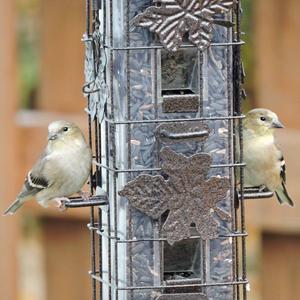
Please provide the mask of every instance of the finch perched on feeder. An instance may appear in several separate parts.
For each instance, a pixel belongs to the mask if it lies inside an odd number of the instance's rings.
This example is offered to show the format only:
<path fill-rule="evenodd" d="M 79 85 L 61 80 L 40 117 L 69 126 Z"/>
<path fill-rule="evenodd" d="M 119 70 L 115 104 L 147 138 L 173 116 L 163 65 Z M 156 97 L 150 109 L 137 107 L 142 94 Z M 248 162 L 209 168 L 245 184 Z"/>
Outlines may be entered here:
<path fill-rule="evenodd" d="M 4 213 L 4 215 L 13 214 L 22 206 L 25 201 L 35 196 L 38 203 L 47 208 L 49 201 L 54 200 L 58 202 L 60 208 L 63 207 L 63 201 L 70 201 L 67 197 L 75 193 L 79 193 L 84 199 L 87 196 L 80 190 L 87 180 L 91 169 L 92 157 L 92 151 L 87 144 L 81 131 L 74 123 L 66 121 L 55 121 L 50 124 L 48 128 L 48 143 L 44 151 L 36 163 L 26 176 L 22 189 L 16 199 Z"/>
<path fill-rule="evenodd" d="M 273 112 L 267 109 L 260 109 L 253 109 L 247 113 L 243 123 L 243 127 L 244 141 L 243 139 L 244 160 L 246 164 L 244 171 L 244 183 L 245 187 L 254 187 L 259 186 L 263 188 L 265 187 L 275 193 L 280 204 L 286 203 L 291 206 L 295 206 L 292 200 L 289 196 L 285 185 L 286 181 L 285 166 L 285 162 L 282 154 L 275 142 L 274 135 L 274 130 L 277 128 L 282 128 L 284 127 L 278 119 L 277 115 Z"/>

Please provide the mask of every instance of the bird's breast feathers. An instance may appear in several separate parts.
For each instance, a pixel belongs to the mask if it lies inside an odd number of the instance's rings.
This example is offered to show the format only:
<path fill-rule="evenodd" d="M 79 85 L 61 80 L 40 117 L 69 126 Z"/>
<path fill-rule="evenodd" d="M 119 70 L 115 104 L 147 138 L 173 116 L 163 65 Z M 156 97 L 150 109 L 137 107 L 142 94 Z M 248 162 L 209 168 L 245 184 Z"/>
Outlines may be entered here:
<path fill-rule="evenodd" d="M 69 147 L 58 151 L 54 151 L 46 157 L 49 162 L 49 168 L 53 164 L 61 173 L 63 177 L 63 175 L 68 176 L 82 172 L 86 171 L 91 163 L 91 150 L 87 147 Z"/>
<path fill-rule="evenodd" d="M 37 199 L 40 201 L 56 197 L 67 197 L 79 191 L 87 180 L 90 171 L 92 159 L 91 150 L 87 146 L 83 147 L 64 147 L 64 149 L 53 151 L 45 157 L 45 167 L 43 173 L 46 174 L 49 182 L 49 188 L 46 189 L 37 194 Z"/>
<path fill-rule="evenodd" d="M 270 135 L 267 136 L 257 137 L 252 137 L 250 136 L 245 138 L 244 141 L 243 146 L 244 144 L 244 149 L 245 157 L 249 159 L 249 158 L 253 158 L 253 160 L 257 161 L 266 159 L 266 156 L 270 157 L 270 153 L 269 151 L 274 149 L 275 145 L 274 144 L 274 137 Z"/>
<path fill-rule="evenodd" d="M 280 180 L 280 170 L 281 166 L 280 159 L 281 153 L 274 143 L 274 139 L 270 137 L 261 137 L 254 139 L 246 139 L 244 143 L 244 159 L 246 164 L 245 173 L 245 186 L 257 186 L 266 185 L 270 189 L 277 185 Z"/>

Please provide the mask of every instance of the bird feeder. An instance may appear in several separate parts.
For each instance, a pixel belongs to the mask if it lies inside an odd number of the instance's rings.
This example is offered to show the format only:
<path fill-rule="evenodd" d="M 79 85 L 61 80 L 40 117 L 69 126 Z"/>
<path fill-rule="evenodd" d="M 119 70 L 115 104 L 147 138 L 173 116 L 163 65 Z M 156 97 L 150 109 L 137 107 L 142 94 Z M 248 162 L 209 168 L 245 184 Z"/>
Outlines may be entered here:
<path fill-rule="evenodd" d="M 86 205 L 92 207 L 89 227 L 91 234 L 91 276 L 94 300 L 151 300 L 185 299 L 218 300 L 246 299 L 246 295 L 245 230 L 242 171 L 243 166 L 241 149 L 236 149 L 243 136 L 240 132 L 242 115 L 240 109 L 242 94 L 241 84 L 243 79 L 240 51 L 242 43 L 240 36 L 240 0 L 111 0 L 87 1 L 87 27 L 83 39 L 86 48 L 85 63 L 85 84 L 83 90 L 87 98 L 87 111 L 89 118 L 89 135 L 95 158 L 93 173 L 90 180 L 93 196 Z M 240 179 L 235 175 L 239 169 Z M 236 189 L 239 181 L 241 189 Z"/>

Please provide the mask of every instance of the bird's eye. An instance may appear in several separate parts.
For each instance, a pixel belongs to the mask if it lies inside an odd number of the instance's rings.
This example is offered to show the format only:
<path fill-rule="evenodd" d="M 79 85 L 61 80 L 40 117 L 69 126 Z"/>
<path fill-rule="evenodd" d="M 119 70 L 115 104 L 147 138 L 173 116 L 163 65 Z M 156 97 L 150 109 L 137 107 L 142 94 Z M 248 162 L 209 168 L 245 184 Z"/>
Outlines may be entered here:
<path fill-rule="evenodd" d="M 63 130 L 63 131 L 67 132 L 65 131 L 68 131 L 68 127 L 64 127 Z"/>
<path fill-rule="evenodd" d="M 262 120 L 260 121 L 266 121 L 266 118 L 264 117 L 259 118 Z"/>

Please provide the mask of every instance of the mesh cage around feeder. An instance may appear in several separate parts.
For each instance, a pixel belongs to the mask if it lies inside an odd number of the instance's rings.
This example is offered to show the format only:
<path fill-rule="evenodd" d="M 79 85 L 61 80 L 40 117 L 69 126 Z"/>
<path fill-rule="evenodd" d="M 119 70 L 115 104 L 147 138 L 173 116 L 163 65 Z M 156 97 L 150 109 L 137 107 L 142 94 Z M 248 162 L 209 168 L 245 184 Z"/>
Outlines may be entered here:
<path fill-rule="evenodd" d="M 243 172 L 242 149 L 236 149 L 242 140 L 240 103 L 242 97 L 241 82 L 243 78 L 240 51 L 242 43 L 240 36 L 240 1 L 228 0 L 205 1 L 191 0 L 114 0 L 87 1 L 87 30 L 83 40 L 86 46 L 85 75 L 86 81 L 84 92 L 88 99 L 89 128 L 90 142 L 95 155 L 95 164 L 91 180 L 94 197 L 91 202 L 91 218 L 88 226 L 91 232 L 91 275 L 94 299 L 146 300 L 153 299 L 221 299 L 246 299 L 245 227 L 243 195 Z M 238 180 L 234 173 L 238 168 L 240 174 Z M 237 193 L 237 181 L 242 188 Z"/>

